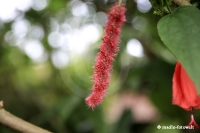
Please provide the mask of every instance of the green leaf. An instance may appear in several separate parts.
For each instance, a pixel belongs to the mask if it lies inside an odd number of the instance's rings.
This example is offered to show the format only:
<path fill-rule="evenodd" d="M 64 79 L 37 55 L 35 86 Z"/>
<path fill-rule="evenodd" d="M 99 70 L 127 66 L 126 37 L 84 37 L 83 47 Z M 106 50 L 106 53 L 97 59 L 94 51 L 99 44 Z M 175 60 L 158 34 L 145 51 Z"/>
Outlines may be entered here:
<path fill-rule="evenodd" d="M 158 24 L 158 32 L 161 38 L 161 39 L 168 48 L 181 63 L 186 70 L 190 77 L 191 77 L 197 88 L 198 92 L 200 92 L 200 40 L 200 12 L 196 7 L 190 6 L 182 6 L 177 9 L 174 13 L 166 16 L 161 19 Z"/>

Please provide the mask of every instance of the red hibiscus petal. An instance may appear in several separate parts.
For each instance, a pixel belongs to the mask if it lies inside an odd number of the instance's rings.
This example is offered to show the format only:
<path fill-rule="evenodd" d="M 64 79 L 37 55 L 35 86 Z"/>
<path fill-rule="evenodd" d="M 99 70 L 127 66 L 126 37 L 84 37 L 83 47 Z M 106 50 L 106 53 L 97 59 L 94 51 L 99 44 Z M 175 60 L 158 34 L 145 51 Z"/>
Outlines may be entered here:
<path fill-rule="evenodd" d="M 200 98 L 198 96 L 195 85 L 179 62 L 177 62 L 175 70 L 173 77 L 173 81 L 172 92 L 173 90 L 172 97 L 172 103 L 181 107 L 186 110 L 190 110 L 192 108 L 200 108 Z"/>

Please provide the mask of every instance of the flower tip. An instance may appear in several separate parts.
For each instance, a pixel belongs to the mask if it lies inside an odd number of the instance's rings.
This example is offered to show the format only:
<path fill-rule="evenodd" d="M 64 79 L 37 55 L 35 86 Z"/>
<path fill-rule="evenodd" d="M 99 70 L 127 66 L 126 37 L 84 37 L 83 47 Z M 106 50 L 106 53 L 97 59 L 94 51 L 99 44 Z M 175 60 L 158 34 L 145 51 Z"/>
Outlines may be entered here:
<path fill-rule="evenodd" d="M 91 94 L 86 98 L 85 97 L 85 101 L 88 106 L 88 107 L 92 108 L 93 111 L 94 109 L 94 108 L 102 103 L 103 99 L 103 98 L 105 95 L 106 94 L 105 91 L 101 91 L 103 92 L 94 92 Z"/>
<path fill-rule="evenodd" d="M 97 106 L 95 100 L 92 96 L 91 94 L 90 97 L 89 95 L 86 99 L 85 97 L 85 101 L 88 107 L 90 107 L 93 111 L 96 106 Z"/>
<path fill-rule="evenodd" d="M 194 129 L 200 129 L 199 125 L 196 123 L 194 119 L 191 119 L 190 123 L 186 126 L 191 127 Z"/>

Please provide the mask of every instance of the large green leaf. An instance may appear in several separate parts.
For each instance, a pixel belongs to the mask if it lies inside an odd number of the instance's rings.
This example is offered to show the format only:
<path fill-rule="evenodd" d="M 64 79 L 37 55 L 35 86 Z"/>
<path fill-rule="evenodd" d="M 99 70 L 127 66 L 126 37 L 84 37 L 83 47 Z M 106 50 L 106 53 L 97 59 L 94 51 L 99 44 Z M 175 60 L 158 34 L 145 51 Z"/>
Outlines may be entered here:
<path fill-rule="evenodd" d="M 197 88 L 198 88 L 198 92 L 200 92 L 200 44 L 200 12 L 196 7 L 190 6 L 182 6 L 177 9 L 174 13 L 166 16 L 161 19 L 158 24 L 158 32 L 161 38 L 161 39 L 168 48 L 181 63 L 184 67 L 194 82 Z"/>

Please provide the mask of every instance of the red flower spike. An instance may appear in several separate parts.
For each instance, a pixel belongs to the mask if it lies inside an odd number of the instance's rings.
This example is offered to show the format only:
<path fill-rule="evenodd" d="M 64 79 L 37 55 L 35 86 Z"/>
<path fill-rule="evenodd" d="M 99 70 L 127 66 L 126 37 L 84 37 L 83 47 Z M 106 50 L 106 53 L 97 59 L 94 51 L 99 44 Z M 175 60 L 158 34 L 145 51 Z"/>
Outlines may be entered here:
<path fill-rule="evenodd" d="M 200 128 L 198 124 L 195 122 L 194 117 L 193 109 L 191 107 L 191 119 L 190 123 L 186 126 L 193 126 L 194 129 L 199 129 Z"/>
<path fill-rule="evenodd" d="M 125 18 L 125 14 L 126 8 L 125 10 L 124 4 L 120 4 L 120 6 L 117 2 L 113 7 L 112 6 L 108 15 L 108 21 L 105 28 L 104 35 L 102 39 L 103 42 L 100 47 L 100 51 L 98 53 L 95 61 L 96 63 L 94 67 L 94 72 L 92 77 L 94 80 L 93 79 L 94 84 L 92 88 L 93 93 L 89 95 L 85 100 L 87 105 L 93 109 L 102 102 L 104 97 L 106 93 L 106 90 L 105 90 L 108 86 L 109 85 L 110 77 L 112 69 L 112 64 L 114 60 L 115 55 L 116 56 L 119 49 L 118 46 L 119 42 L 119 38 L 121 30 L 121 28 L 126 19 Z"/>
<path fill-rule="evenodd" d="M 200 98 L 197 93 L 195 85 L 186 72 L 182 66 L 179 62 L 178 62 L 177 61 L 175 71 L 173 77 L 173 81 L 172 92 L 173 90 L 172 97 L 172 103 L 175 105 L 177 105 L 186 110 L 190 110 L 192 108 L 199 109 L 200 107 Z"/>

